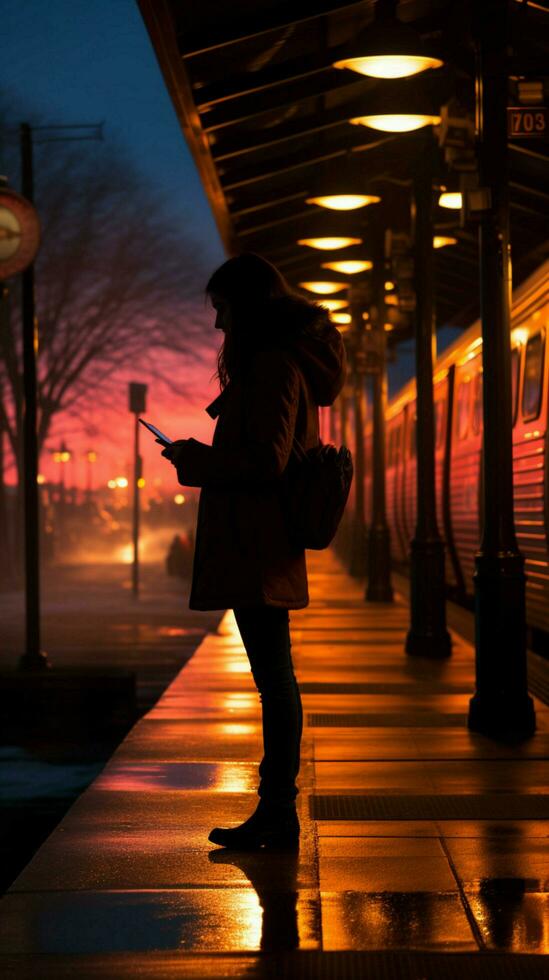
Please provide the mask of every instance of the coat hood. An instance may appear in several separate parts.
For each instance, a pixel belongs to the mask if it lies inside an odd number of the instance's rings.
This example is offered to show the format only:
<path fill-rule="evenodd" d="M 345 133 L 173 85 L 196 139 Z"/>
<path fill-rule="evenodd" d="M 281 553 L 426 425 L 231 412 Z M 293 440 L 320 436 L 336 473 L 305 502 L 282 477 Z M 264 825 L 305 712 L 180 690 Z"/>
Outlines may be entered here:
<path fill-rule="evenodd" d="M 345 349 L 342 337 L 331 321 L 328 312 L 321 306 L 297 296 L 287 296 L 272 301 L 269 305 L 269 334 L 274 345 L 288 351 L 292 356 L 305 376 L 315 402 L 319 406 L 330 406 L 342 389 L 345 379 L 347 366 Z"/>

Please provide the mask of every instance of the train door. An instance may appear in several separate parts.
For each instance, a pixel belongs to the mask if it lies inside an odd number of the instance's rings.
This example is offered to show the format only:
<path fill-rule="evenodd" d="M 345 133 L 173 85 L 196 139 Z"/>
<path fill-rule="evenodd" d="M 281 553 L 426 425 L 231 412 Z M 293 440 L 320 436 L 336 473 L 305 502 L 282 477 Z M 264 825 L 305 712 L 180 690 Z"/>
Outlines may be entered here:
<path fill-rule="evenodd" d="M 458 562 L 465 589 L 468 594 L 473 594 L 474 555 L 478 549 L 480 536 L 479 489 L 481 458 L 482 430 L 482 387 L 481 358 L 480 352 L 456 365 L 455 376 L 455 406 L 452 433 L 450 481 L 450 515 Z"/>
<path fill-rule="evenodd" d="M 416 518 L 417 485 L 416 480 L 416 427 L 417 423 L 416 408 L 416 400 L 406 405 L 403 447 L 403 492 L 402 501 L 403 529 L 406 545 L 406 560 L 409 560 L 410 543 L 415 532 Z"/>
<path fill-rule="evenodd" d="M 549 307 L 548 303 L 542 311 L 537 311 L 512 334 L 522 336 L 524 342 L 513 348 L 512 357 L 516 376 L 514 413 L 513 452 L 514 519 L 518 545 L 525 559 L 527 617 L 528 625 L 549 631 L 549 560 L 547 522 L 548 511 L 547 498 L 547 478 L 549 467 L 547 452 L 548 379 L 549 375 L 546 332 Z"/>

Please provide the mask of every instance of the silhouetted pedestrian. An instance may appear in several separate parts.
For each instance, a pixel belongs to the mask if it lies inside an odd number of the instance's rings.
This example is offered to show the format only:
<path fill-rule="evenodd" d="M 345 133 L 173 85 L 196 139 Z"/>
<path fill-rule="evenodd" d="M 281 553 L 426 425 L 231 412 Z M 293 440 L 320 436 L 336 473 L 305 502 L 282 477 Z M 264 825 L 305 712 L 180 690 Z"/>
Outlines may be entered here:
<path fill-rule="evenodd" d="M 211 447 L 192 438 L 177 441 L 161 453 L 174 463 L 181 486 L 201 487 L 189 608 L 201 610 L 233 608 L 262 704 L 264 756 L 260 766 L 259 804 L 251 818 L 234 829 L 214 828 L 208 839 L 224 846 L 254 848 L 266 844 L 296 846 L 300 835 L 295 804 L 302 728 L 302 706 L 291 657 L 289 610 L 304 608 L 309 602 L 305 552 L 290 540 L 283 509 L 283 476 L 290 459 L 294 436 L 307 451 L 319 443 L 318 406 L 331 406 L 344 384 L 346 364 L 343 340 L 324 309 L 294 294 L 278 270 L 259 255 L 245 254 L 227 260 L 210 278 L 206 290 L 217 313 L 215 327 L 225 334 L 218 356 L 218 375 L 222 393 L 205 409 L 217 422 Z"/>

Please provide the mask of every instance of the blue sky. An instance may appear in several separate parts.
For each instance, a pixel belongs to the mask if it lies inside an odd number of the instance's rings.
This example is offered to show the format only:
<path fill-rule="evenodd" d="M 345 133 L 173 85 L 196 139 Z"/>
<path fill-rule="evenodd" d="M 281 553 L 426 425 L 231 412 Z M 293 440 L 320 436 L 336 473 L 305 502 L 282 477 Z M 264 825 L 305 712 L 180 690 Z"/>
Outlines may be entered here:
<path fill-rule="evenodd" d="M 139 169 L 173 196 L 173 211 L 176 219 L 188 223 L 191 231 L 203 247 L 207 264 L 214 266 L 224 259 L 224 254 L 212 215 L 165 86 L 147 33 L 135 0 L 2 0 L 0 7 L 3 34 L 1 77 L 3 89 L 24 105 L 39 112 L 47 123 L 80 123 L 105 121 L 105 137 L 124 146 Z"/>

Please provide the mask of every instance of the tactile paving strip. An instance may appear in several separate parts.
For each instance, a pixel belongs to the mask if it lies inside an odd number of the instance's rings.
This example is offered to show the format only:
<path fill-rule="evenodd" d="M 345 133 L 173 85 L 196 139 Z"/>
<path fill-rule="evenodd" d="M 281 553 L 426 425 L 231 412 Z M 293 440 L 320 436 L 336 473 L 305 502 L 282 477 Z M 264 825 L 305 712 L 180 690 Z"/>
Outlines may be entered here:
<path fill-rule="evenodd" d="M 394 713 L 385 712 L 373 713 L 309 713 L 307 718 L 308 727 L 411 727 L 415 728 L 432 727 L 462 727 L 467 724 L 467 715 L 463 713 L 444 713 L 428 711 L 421 713 L 417 712 L 411 713 L 398 712 Z"/>
<path fill-rule="evenodd" d="M 396 796 L 336 795 L 313 795 L 309 797 L 311 818 L 317 820 L 466 820 L 500 819 L 503 813 L 508 820 L 549 819 L 549 795 L 523 794 L 502 794 L 493 795 L 400 795 Z"/>

